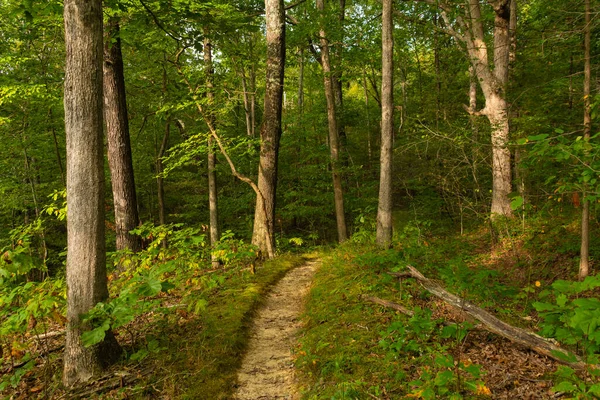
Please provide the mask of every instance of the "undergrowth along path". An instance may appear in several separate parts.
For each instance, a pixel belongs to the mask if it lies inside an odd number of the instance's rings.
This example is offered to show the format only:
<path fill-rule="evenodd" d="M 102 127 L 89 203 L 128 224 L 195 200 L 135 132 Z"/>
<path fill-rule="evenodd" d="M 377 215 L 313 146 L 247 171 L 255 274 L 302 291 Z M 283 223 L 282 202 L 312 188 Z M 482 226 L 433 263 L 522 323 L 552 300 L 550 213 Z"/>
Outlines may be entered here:
<path fill-rule="evenodd" d="M 296 340 L 296 334 L 301 325 L 300 315 L 303 309 L 304 299 L 310 288 L 314 273 L 321 263 L 320 259 L 313 259 L 287 273 L 273 288 L 267 296 L 265 303 L 258 312 L 251 329 L 251 334 L 247 352 L 242 362 L 237 381 L 238 385 L 234 396 L 235 400 L 256 400 L 295 399 L 299 397 L 295 388 L 294 369 L 292 350 Z"/>

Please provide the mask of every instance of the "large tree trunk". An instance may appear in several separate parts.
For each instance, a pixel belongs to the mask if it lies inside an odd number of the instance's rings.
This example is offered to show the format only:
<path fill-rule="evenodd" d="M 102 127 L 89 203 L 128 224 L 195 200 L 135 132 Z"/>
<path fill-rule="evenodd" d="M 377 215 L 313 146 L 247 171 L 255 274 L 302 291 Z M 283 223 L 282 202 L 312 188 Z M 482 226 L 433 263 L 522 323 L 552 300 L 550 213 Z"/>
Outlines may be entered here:
<path fill-rule="evenodd" d="M 104 49 L 104 112 L 107 134 L 108 159 L 110 168 L 114 207 L 117 250 L 129 249 L 134 252 L 140 251 L 141 244 L 139 236 L 128 233 L 137 227 L 139 220 L 130 140 L 121 44 L 119 34 L 120 28 L 117 20 L 113 17 L 108 21 Z"/>
<path fill-rule="evenodd" d="M 274 235 L 275 200 L 276 195 L 278 158 L 281 133 L 281 125 L 285 56 L 285 13 L 283 0 L 265 0 L 267 54 L 266 73 L 266 81 L 264 105 L 264 115 L 260 133 L 261 143 L 258 179 L 258 188 L 252 242 L 264 253 L 268 254 L 269 258 L 275 257 L 272 250 L 275 246 Z"/>
<path fill-rule="evenodd" d="M 336 112 L 335 87 L 332 77 L 329 53 L 329 45 L 325 30 L 322 26 L 320 31 L 321 63 L 324 75 L 324 82 L 327 105 L 329 136 L 329 143 L 334 193 L 334 199 L 338 239 L 340 243 L 346 241 L 348 237 L 345 218 L 342 183 L 339 161 L 339 155 L 340 149 L 338 124 Z M 324 0 L 317 0 L 316 4 L 318 9 L 323 13 L 324 7 Z"/>
<path fill-rule="evenodd" d="M 591 50 L 591 11 L 590 0 L 585 0 L 585 16 L 584 39 L 584 87 L 583 91 L 584 105 L 584 139 L 589 141 L 591 130 L 591 103 L 590 98 L 591 76 L 591 60 L 590 56 Z M 587 193 L 584 190 L 583 197 L 582 217 L 581 230 L 581 246 L 580 255 L 579 278 L 582 280 L 589 275 L 589 220 L 590 206 L 589 201 L 585 198 Z"/>
<path fill-rule="evenodd" d="M 103 46 L 102 27 L 103 21 L 101 0 L 66 0 L 64 6 L 66 58 L 64 99 L 67 152 L 67 229 L 68 233 L 67 276 L 67 329 L 64 359 L 63 383 L 68 386 L 87 381 L 100 371 L 119 354 L 119 348 L 114 336 L 108 334 L 103 342 L 95 346 L 84 347 L 79 336 L 86 327 L 82 324 L 81 317 L 99 302 L 105 300 L 108 296 L 105 255 L 103 142 Z"/>
<path fill-rule="evenodd" d="M 211 246 L 215 246 L 219 240 L 218 217 L 217 187 L 216 172 L 215 168 L 216 164 L 216 154 L 214 150 L 214 139 L 211 134 L 208 139 L 208 180 L 209 202 L 209 220 L 210 224 L 209 228 Z M 214 98 L 213 75 L 214 71 L 212 61 L 212 46 L 210 40 L 207 36 L 209 30 L 205 29 L 204 50 L 204 60 L 206 72 L 206 94 L 209 105 L 209 117 L 211 121 L 213 130 L 215 126 L 214 105 Z M 218 259 L 213 258 L 212 263 L 215 268 L 219 265 Z M 243 94 L 246 98 L 246 93 Z"/>
<path fill-rule="evenodd" d="M 510 39 L 509 25 L 510 21 L 510 0 L 503 0 L 489 1 L 495 12 L 494 41 L 494 68 L 490 66 L 488 59 L 488 51 L 485 42 L 484 32 L 479 0 L 470 0 L 468 29 L 463 39 L 466 43 L 468 54 L 479 82 L 486 101 L 485 108 L 480 112 L 487 117 L 491 125 L 492 157 L 492 170 L 493 178 L 491 216 L 512 216 L 509 195 L 512 190 L 511 158 L 508 146 L 509 140 L 509 124 L 508 105 L 506 99 L 506 93 L 508 78 Z"/>
<path fill-rule="evenodd" d="M 392 189 L 393 157 L 393 21 L 392 17 L 393 9 L 392 0 L 383 0 L 382 29 L 382 90 L 381 94 L 382 106 L 381 136 L 380 181 L 376 239 L 378 246 L 386 248 L 391 247 L 393 230 L 392 217 Z"/>

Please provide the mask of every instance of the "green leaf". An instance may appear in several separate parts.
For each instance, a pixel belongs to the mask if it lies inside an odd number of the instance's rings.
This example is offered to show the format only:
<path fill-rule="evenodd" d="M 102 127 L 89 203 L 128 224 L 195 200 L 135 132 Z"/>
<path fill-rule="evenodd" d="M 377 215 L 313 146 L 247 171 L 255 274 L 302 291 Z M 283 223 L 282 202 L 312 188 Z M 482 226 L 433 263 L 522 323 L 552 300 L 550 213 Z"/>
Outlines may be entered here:
<path fill-rule="evenodd" d="M 434 383 L 437 386 L 447 386 L 449 382 L 453 381 L 454 375 L 451 371 L 446 370 L 446 371 L 439 372 L 436 376 Z"/>
<path fill-rule="evenodd" d="M 85 347 L 90 347 L 103 341 L 105 337 L 107 329 L 110 329 L 110 321 L 105 321 L 102 326 L 96 328 L 90 331 L 84 332 L 81 336 L 81 340 Z"/>
<path fill-rule="evenodd" d="M 570 393 L 577 390 L 577 387 L 572 383 L 567 381 L 563 381 L 553 387 L 552 389 L 557 392 L 565 392 Z"/>
<path fill-rule="evenodd" d="M 522 207 L 524 200 L 522 196 L 517 196 L 513 198 L 510 204 L 511 209 L 514 211 L 515 211 Z"/>
<path fill-rule="evenodd" d="M 138 289 L 139 296 L 150 297 L 157 295 L 162 289 L 162 285 L 161 281 L 155 278 L 151 277 L 147 277 L 147 279 Z"/>
<path fill-rule="evenodd" d="M 548 138 L 549 135 L 547 134 L 538 134 L 540 135 L 529 136 L 527 139 L 530 141 L 541 141 L 547 138 Z"/>
<path fill-rule="evenodd" d="M 435 358 L 435 364 L 438 366 L 448 368 L 453 368 L 454 366 L 454 360 L 452 356 L 450 355 L 445 355 L 438 354 Z"/>

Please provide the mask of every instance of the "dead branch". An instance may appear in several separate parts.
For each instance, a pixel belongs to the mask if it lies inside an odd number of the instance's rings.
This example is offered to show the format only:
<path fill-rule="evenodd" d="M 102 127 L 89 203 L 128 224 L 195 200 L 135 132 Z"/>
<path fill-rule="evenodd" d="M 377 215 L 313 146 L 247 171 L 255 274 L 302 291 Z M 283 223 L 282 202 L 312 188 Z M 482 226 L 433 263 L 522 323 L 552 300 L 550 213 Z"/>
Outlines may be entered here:
<path fill-rule="evenodd" d="M 397 303 L 391 302 L 386 300 L 371 296 L 362 296 L 362 298 L 370 302 L 375 303 L 388 308 L 391 308 L 411 317 L 414 315 L 414 312 Z M 445 326 L 457 325 L 455 322 L 442 321 L 441 324 Z M 477 329 L 481 326 L 478 324 L 469 329 Z M 404 276 L 409 276 L 407 275 L 401 275 Z"/>
<path fill-rule="evenodd" d="M 64 335 L 66 333 L 65 329 L 60 331 L 55 331 L 42 334 L 34 334 L 34 335 L 31 340 L 35 339 L 38 340 L 42 340 L 51 338 Z"/>
<path fill-rule="evenodd" d="M 364 295 L 366 296 L 362 296 L 363 299 L 376 304 L 389 308 L 391 308 L 404 314 L 410 316 L 414 316 L 414 311 L 410 310 L 399 304 L 378 298 L 376 297 L 370 296 Z"/>
<path fill-rule="evenodd" d="M 588 365 L 581 358 L 562 348 L 556 345 L 549 340 L 529 331 L 507 324 L 480 307 L 447 291 L 433 281 L 427 278 L 415 268 L 411 266 L 406 266 L 411 277 L 418 280 L 424 289 L 443 300 L 454 307 L 467 313 L 482 323 L 484 328 L 509 340 L 524 346 L 536 352 L 577 369 L 585 369 Z M 406 277 L 406 273 L 400 273 L 390 272 L 389 275 Z M 567 358 L 576 359 L 574 362 L 566 361 Z"/>

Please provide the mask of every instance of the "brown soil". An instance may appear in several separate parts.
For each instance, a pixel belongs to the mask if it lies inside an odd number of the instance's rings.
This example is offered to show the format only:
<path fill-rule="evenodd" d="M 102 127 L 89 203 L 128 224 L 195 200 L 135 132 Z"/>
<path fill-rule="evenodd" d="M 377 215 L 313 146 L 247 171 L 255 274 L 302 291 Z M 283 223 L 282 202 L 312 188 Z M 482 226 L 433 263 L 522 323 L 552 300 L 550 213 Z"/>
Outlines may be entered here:
<path fill-rule="evenodd" d="M 292 351 L 295 341 L 297 332 L 301 325 L 300 317 L 304 304 L 304 299 L 310 288 L 314 273 L 320 264 L 320 260 L 313 260 L 289 272 L 273 289 L 268 296 L 263 307 L 259 310 L 253 325 L 247 353 L 244 357 L 241 368 L 238 374 L 238 384 L 233 399 L 246 400 L 296 399 L 299 397 L 295 389 L 294 369 Z"/>

